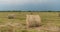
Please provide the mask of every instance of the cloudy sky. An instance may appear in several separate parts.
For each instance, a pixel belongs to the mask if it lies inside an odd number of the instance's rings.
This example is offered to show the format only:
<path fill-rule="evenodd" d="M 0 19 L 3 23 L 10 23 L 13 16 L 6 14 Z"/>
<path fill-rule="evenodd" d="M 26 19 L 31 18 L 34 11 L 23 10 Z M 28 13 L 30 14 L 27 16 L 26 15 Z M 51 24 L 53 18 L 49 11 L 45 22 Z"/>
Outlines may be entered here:
<path fill-rule="evenodd" d="M 0 10 L 60 10 L 60 0 L 0 0 Z"/>

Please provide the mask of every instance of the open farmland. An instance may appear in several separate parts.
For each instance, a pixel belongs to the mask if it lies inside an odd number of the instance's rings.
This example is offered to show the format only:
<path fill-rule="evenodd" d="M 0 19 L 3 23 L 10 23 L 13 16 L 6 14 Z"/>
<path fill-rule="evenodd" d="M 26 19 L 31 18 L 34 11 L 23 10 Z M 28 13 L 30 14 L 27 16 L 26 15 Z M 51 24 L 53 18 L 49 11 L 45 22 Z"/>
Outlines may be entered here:
<path fill-rule="evenodd" d="M 0 31 L 2 32 L 60 32 L 60 19 L 59 14 L 60 12 L 0 12 Z M 26 16 L 27 14 L 30 15 L 28 14 L 33 13 L 33 15 L 37 15 L 38 14 L 41 18 L 41 26 L 36 28 L 28 29 L 27 31 L 26 26 Z M 11 14 L 15 14 L 15 18 L 13 19 L 8 19 L 8 15 L 10 15 Z M 52 28 L 52 29 L 51 30 L 51 28 Z M 55 28 L 56 28 L 56 29 L 55 30 Z M 37 30 L 36 31 L 36 29 L 37 29 Z M 38 30 L 39 30 L 40 31 L 38 31 Z M 57 30 L 58 31 L 56 31 L 56 30 Z"/>

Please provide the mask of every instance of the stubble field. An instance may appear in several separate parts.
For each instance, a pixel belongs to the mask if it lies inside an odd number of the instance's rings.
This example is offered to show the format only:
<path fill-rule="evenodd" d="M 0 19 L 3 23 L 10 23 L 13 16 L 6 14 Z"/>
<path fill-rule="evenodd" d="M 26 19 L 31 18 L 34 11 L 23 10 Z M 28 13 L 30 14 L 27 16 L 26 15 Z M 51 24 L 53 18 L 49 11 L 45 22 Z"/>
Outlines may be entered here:
<path fill-rule="evenodd" d="M 60 30 L 60 18 L 59 14 L 60 12 L 0 12 L 0 32 L 59 32 Z M 26 27 L 26 15 L 31 15 L 29 14 L 33 13 L 33 15 L 39 15 L 41 18 L 41 26 L 40 27 L 30 28 L 27 30 Z M 8 15 L 11 15 L 9 14 L 14 14 L 15 16 L 15 18 L 13 19 L 8 19 Z"/>

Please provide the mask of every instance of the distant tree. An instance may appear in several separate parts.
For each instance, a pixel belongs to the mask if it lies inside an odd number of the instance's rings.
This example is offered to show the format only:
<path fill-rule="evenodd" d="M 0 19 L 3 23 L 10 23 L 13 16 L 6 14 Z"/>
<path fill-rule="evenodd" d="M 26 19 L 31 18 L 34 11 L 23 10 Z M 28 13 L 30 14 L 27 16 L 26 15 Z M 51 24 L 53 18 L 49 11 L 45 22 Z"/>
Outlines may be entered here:
<path fill-rule="evenodd" d="M 48 10 L 48 12 L 53 12 L 50 10 Z"/>
<path fill-rule="evenodd" d="M 28 12 L 32 12 L 30 9 Z"/>

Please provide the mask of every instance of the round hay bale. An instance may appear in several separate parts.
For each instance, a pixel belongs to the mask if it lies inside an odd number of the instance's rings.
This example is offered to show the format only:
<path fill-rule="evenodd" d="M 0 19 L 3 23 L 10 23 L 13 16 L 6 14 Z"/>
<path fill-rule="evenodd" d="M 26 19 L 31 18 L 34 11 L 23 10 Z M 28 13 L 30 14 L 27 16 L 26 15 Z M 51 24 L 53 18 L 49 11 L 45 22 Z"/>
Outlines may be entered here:
<path fill-rule="evenodd" d="M 40 19 L 39 15 L 25 15 L 27 16 L 26 19 L 27 27 L 36 27 L 40 26 L 41 22 L 41 17 Z"/>
<path fill-rule="evenodd" d="M 60 14 L 57 15 L 60 17 Z"/>
<path fill-rule="evenodd" d="M 8 19 L 14 19 L 15 18 L 15 14 L 10 14 L 9 16 L 8 14 Z"/>

